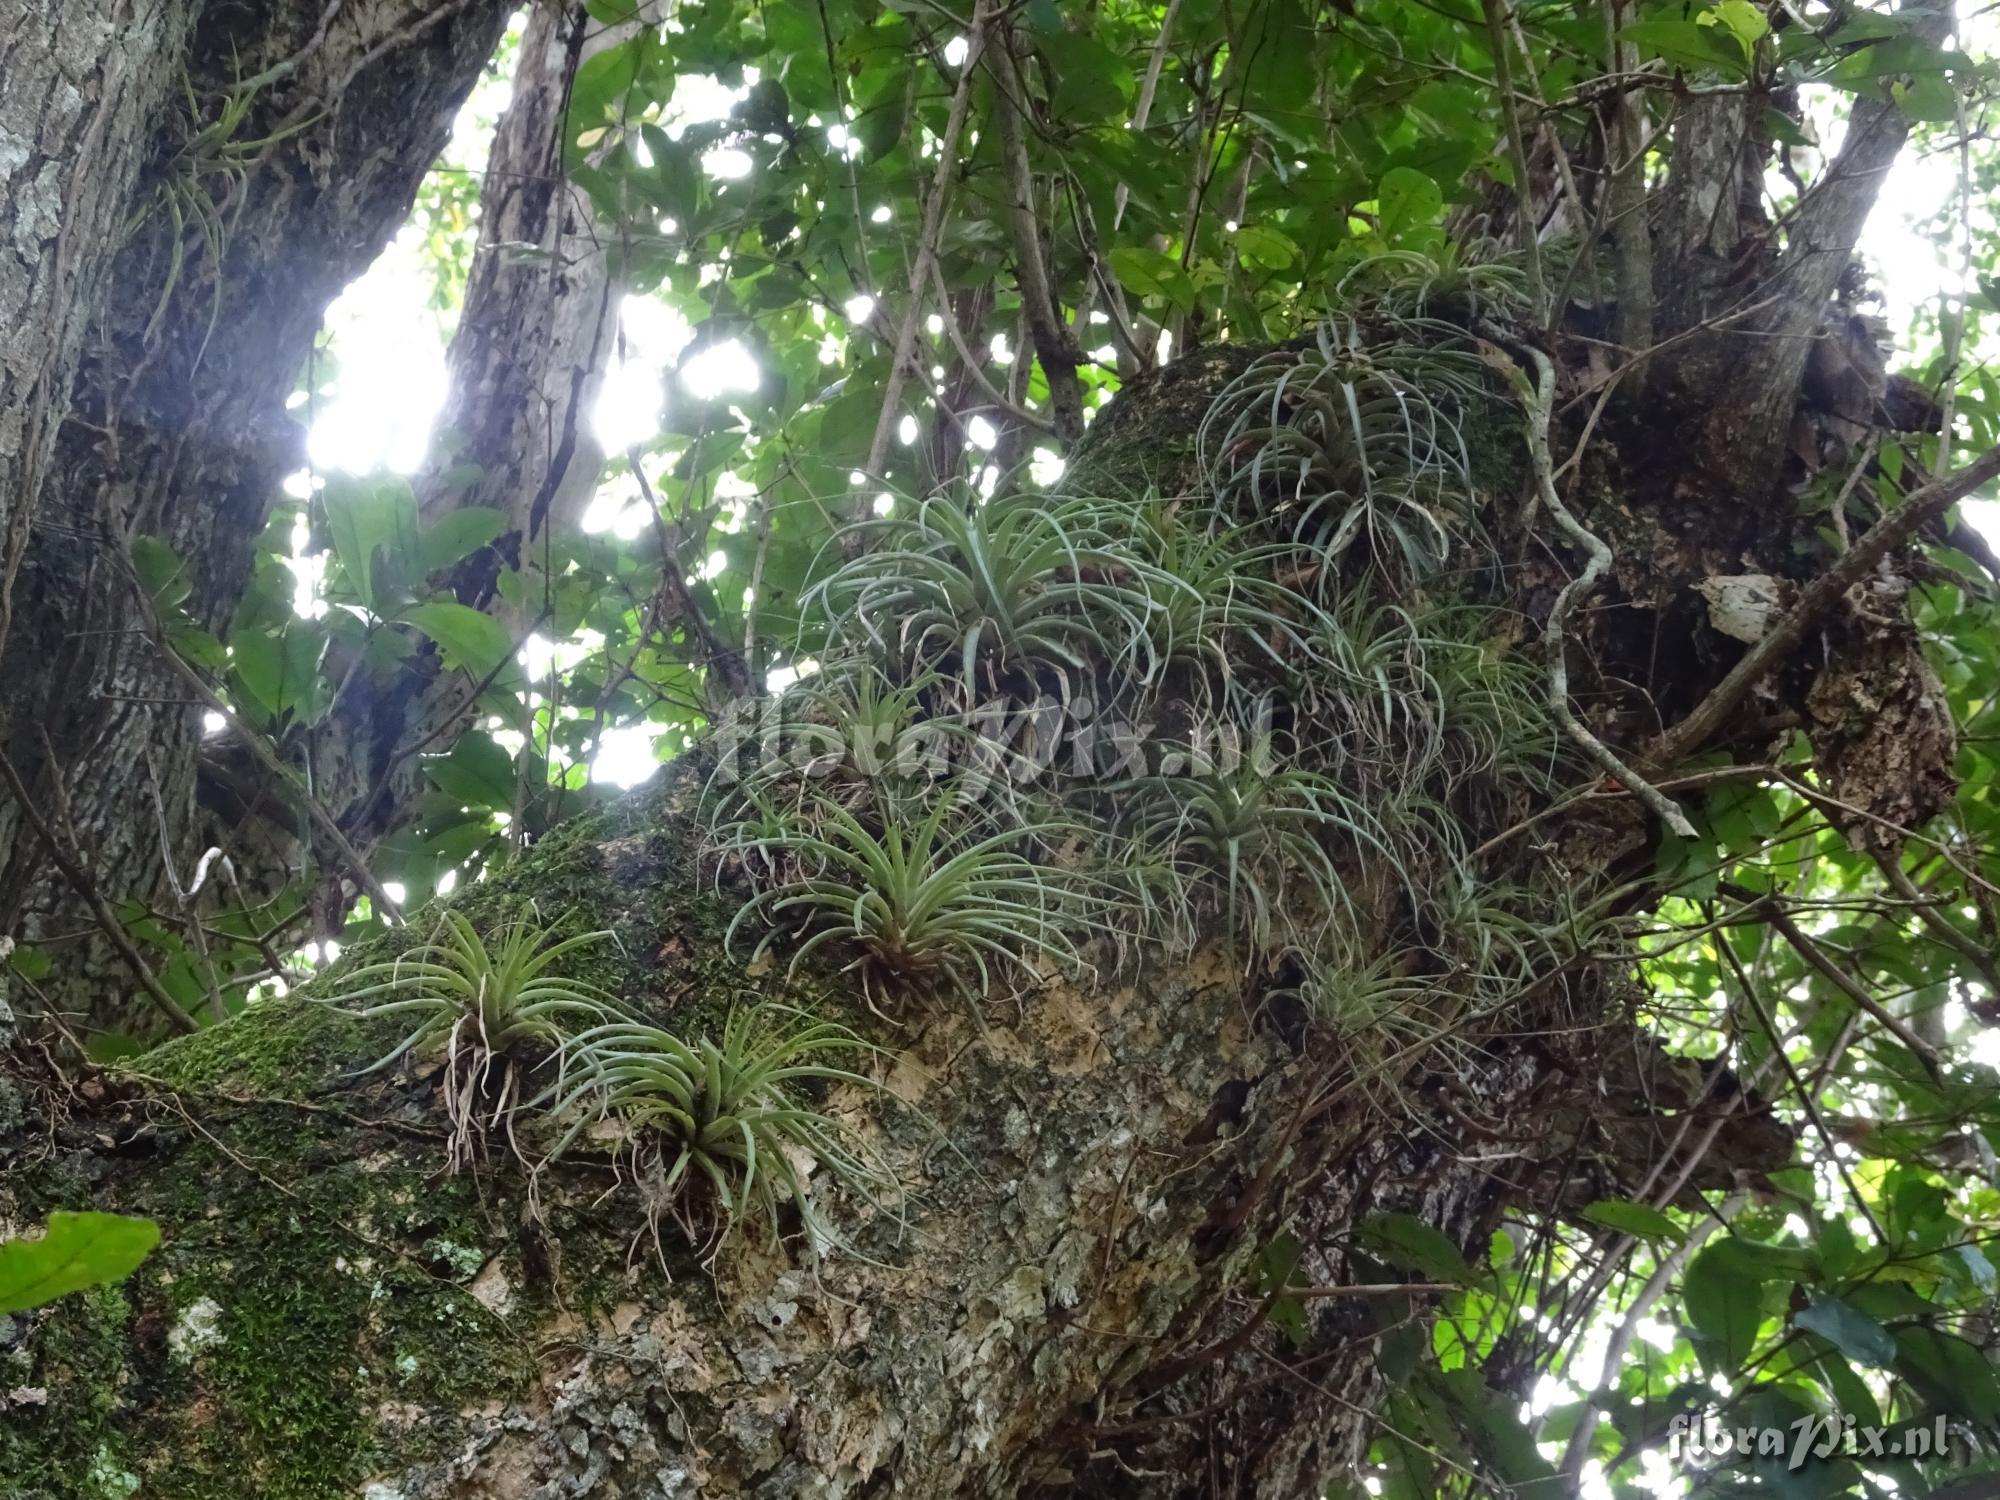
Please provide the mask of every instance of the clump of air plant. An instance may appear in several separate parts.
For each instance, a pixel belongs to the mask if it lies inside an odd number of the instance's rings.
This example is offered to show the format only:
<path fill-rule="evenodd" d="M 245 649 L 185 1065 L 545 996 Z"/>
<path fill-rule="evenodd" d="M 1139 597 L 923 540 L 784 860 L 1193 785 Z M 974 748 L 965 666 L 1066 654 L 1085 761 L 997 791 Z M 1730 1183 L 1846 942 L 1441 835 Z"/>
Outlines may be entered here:
<path fill-rule="evenodd" d="M 987 500 L 950 494 L 918 501 L 909 514 L 866 523 L 874 544 L 814 588 L 802 603 L 824 621 L 830 639 L 914 670 L 934 669 L 954 679 L 968 705 L 1012 675 L 1051 681 L 1065 701 L 1103 665 L 1123 681 L 1151 686 L 1162 668 L 1149 625 L 1155 609 L 1151 586 L 1162 581 L 1128 542 L 1130 508 L 1119 501 L 1019 493 Z M 884 632 L 884 622 L 895 622 L 894 637 Z"/>
<path fill-rule="evenodd" d="M 810 1185 L 815 1170 L 878 1209 L 897 1214 L 898 1177 L 854 1128 L 807 1101 L 806 1090 L 840 1083 L 880 1096 L 884 1086 L 843 1064 L 869 1047 L 844 1027 L 769 1004 L 733 1008 L 719 1037 L 685 1039 L 660 1027 L 635 1021 L 613 1021 L 576 1037 L 563 1084 L 542 1096 L 556 1114 L 573 1122 L 551 1157 L 558 1156 L 587 1128 L 611 1126 L 630 1177 L 639 1185 L 656 1254 L 661 1226 L 671 1217 L 693 1244 L 701 1238 L 701 1214 L 717 1241 L 741 1223 L 763 1222 L 777 1245 L 784 1208 L 796 1212 L 814 1258 L 828 1244 L 853 1252 L 825 1217 Z"/>
<path fill-rule="evenodd" d="M 1082 959 L 1069 930 L 1101 902 L 1073 872 L 1030 857 L 1029 850 L 1052 845 L 1076 831 L 1077 825 L 1059 821 L 990 828 L 961 826 L 948 796 L 937 796 L 923 814 L 911 817 L 893 802 L 879 810 L 873 827 L 836 802 L 822 798 L 791 817 L 777 815 L 739 826 L 734 834 L 737 853 L 781 870 L 735 914 L 729 936 L 751 921 L 767 924 L 756 950 L 760 955 L 786 926 L 803 933 L 792 959 L 793 970 L 814 952 L 838 940 L 854 944 L 870 1004 L 885 985 L 950 990 L 973 1000 L 989 991 L 996 968 L 1033 974 L 1037 958 L 1075 969 Z"/>
<path fill-rule="evenodd" d="M 597 986 L 553 972 L 560 959 L 612 937 L 606 930 L 557 939 L 525 913 L 506 925 L 490 945 L 461 913 L 447 911 L 433 939 L 392 960 L 365 966 L 346 976 L 347 986 L 324 1002 L 361 1018 L 414 1017 L 415 1025 L 392 1049 L 360 1072 L 362 1076 L 379 1072 L 414 1052 L 440 1048 L 443 1054 L 442 1096 L 449 1127 L 447 1169 L 456 1173 L 482 1153 L 489 1132 L 504 1126 L 518 1158 L 511 1128 L 525 1073 L 551 1055 L 560 1063 L 573 1030 L 607 1023 L 618 1011 L 610 997 Z"/>

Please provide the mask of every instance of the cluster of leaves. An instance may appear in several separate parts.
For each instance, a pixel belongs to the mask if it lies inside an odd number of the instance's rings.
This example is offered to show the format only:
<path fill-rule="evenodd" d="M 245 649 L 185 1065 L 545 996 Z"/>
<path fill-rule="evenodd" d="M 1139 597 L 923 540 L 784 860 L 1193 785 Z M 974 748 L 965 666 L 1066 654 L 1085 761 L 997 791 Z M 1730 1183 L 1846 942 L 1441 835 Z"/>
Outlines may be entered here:
<path fill-rule="evenodd" d="M 1373 342 L 1345 315 L 1315 347 L 1261 360 L 1251 373 L 1264 426 L 1232 419 L 1244 382 L 1217 402 L 1228 470 L 1190 496 L 944 495 L 899 504 L 840 539 L 852 555 L 807 594 L 797 655 L 814 669 L 744 736 L 722 742 L 710 787 L 712 853 L 753 883 L 730 931 L 757 930 L 758 950 L 793 932 L 793 964 L 842 944 L 870 979 L 981 1000 L 996 984 L 1082 968 L 1101 949 L 1183 952 L 1220 937 L 1260 983 L 1303 969 L 1296 991 L 1344 1025 L 1361 1016 L 1330 977 L 1370 958 L 1384 929 L 1401 931 L 1399 994 L 1415 1017 L 1449 994 L 1498 1005 L 1569 939 L 1547 894 L 1484 891 L 1459 833 L 1556 773 L 1553 739 L 1491 610 L 1460 602 L 1478 574 L 1443 575 L 1469 478 L 1459 445 L 1434 440 L 1488 400 L 1459 330 L 1440 322 L 1396 323 Z M 1327 546 L 1324 535 L 1419 475 L 1434 500 L 1423 551 L 1407 553 L 1390 603 L 1383 574 Z M 1396 420 L 1329 421 L 1310 451 L 1296 435 L 1322 413 L 1355 410 L 1354 383 L 1391 369 Z M 1386 279 L 1405 289 L 1438 269 L 1418 261 Z"/>
<path fill-rule="evenodd" d="M 796 1209 L 813 1253 L 839 1239 L 812 1199 L 807 1179 L 815 1163 L 836 1181 L 877 1204 L 889 1203 L 897 1182 L 851 1128 L 798 1100 L 799 1087 L 843 1082 L 872 1093 L 879 1084 L 828 1059 L 855 1054 L 863 1045 L 845 1028 L 752 1006 L 732 1008 L 719 1037 L 688 1040 L 627 1015 L 611 995 L 587 982 L 555 972 L 559 961 L 612 936 L 600 930 L 556 938 L 528 914 L 517 915 L 490 944 L 460 912 L 444 912 L 438 938 L 395 958 L 354 969 L 324 1002 L 366 1019 L 419 1017 L 416 1027 L 364 1071 L 374 1073 L 419 1050 L 443 1049 L 443 1103 L 451 1125 L 447 1167 L 456 1171 L 478 1155 L 488 1131 L 502 1127 L 522 1160 L 514 1126 L 524 1110 L 568 1126 L 542 1164 L 556 1160 L 585 1130 L 606 1126 L 629 1151 L 655 1242 L 662 1218 L 672 1212 L 694 1234 L 685 1192 L 695 1181 L 704 1186 L 717 1234 L 752 1219 L 765 1219 L 776 1244 L 784 1204 Z M 524 1097 L 523 1081 L 537 1069 L 554 1075 L 533 1097 Z"/>

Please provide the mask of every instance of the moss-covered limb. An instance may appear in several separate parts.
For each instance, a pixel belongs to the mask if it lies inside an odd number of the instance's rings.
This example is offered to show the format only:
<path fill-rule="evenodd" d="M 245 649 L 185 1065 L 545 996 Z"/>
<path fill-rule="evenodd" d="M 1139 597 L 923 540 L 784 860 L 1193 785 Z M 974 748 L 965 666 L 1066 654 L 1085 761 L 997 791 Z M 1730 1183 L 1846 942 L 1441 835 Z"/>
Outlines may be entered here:
<path fill-rule="evenodd" d="M 269 1005 L 143 1058 L 127 1130 L 136 1144 L 104 1182 L 49 1187 L 161 1220 L 164 1248 L 116 1298 L 64 1303 L 23 1331 L 17 1361 L 75 1395 L 19 1429 L 10 1472 L 48 1474 L 35 1499 L 96 1494 L 69 1459 L 78 1453 L 166 1498 L 255 1493 L 293 1500 L 358 1494 L 582 1494 L 661 1483 L 669 1494 L 1013 1493 L 1073 1462 L 1094 1482 L 1086 1426 L 1101 1399 L 1128 1403 L 1163 1350 L 1201 1341 L 1282 1198 L 1230 1211 L 1273 1160 L 1303 1170 L 1384 1128 L 1372 1110 L 1299 1136 L 1293 1127 L 1322 1070 L 1245 1011 L 1232 969 L 1207 960 L 1126 984 L 1049 985 L 989 1011 L 986 1037 L 961 1009 L 910 1012 L 899 1030 L 871 1018 L 853 992 L 808 996 L 873 1027 L 889 1082 L 936 1119 L 943 1134 L 835 1090 L 824 1106 L 857 1115 L 916 1188 L 908 1237 L 855 1202 L 833 1205 L 870 1260 L 776 1255 L 745 1234 L 709 1263 L 669 1237 L 663 1277 L 632 1195 L 587 1163 L 554 1169 L 542 1185 L 543 1229 L 525 1229 L 519 1169 L 503 1156 L 476 1178 L 442 1179 L 438 1122 L 423 1078 L 342 1082 L 378 1039 L 306 997 Z M 577 904 L 621 941 L 593 954 L 594 978 L 640 1009 L 691 1029 L 745 994 L 778 995 L 782 968 L 753 980 L 720 941 L 734 901 L 695 876 L 686 772 L 468 892 L 460 907 L 485 925 L 532 901 L 546 915 Z"/>
<path fill-rule="evenodd" d="M 748 967 L 726 938 L 745 891 L 698 864 L 706 764 L 696 755 L 644 792 L 570 826 L 457 897 L 454 908 L 485 934 L 524 913 L 617 937 L 579 954 L 573 975 L 684 1035 L 714 1030 L 742 1002 L 777 998 L 851 1025 L 882 1050 L 868 1065 L 936 1126 L 861 1089 L 817 1090 L 812 1104 L 863 1130 L 911 1190 L 906 1225 L 818 1173 L 814 1196 L 861 1255 L 776 1251 L 748 1229 L 717 1248 L 648 1236 L 645 1203 L 607 1161 L 581 1152 L 541 1174 L 533 1222 L 520 1166 L 502 1149 L 473 1177 L 443 1178 L 436 1076 L 427 1063 L 355 1079 L 396 1037 L 301 999 L 266 1006 L 142 1060 L 128 1149 L 104 1183 L 57 1187 L 163 1220 L 168 1246 L 128 1290 L 122 1383 L 99 1426 L 45 1434 L 48 1451 L 95 1442 L 156 1493 L 398 1496 L 1163 1494 L 1208 1488 L 1211 1432 L 1232 1493 L 1301 1495 L 1359 1452 L 1386 1377 L 1372 1355 L 1380 1328 L 1334 1299 L 1313 1308 L 1298 1345 L 1276 1343 L 1246 1296 L 1260 1249 L 1290 1225 L 1313 1282 L 1382 1278 L 1353 1260 L 1355 1218 L 1382 1207 L 1417 1214 L 1477 1255 L 1500 1205 L 1531 1184 L 1547 1153 L 1583 1154 L 1585 1123 L 1508 1144 L 1516 1178 L 1445 1145 L 1471 1129 L 1553 1119 L 1550 1081 L 1577 1080 L 1575 1111 L 1599 1105 L 1589 1052 L 1567 1050 L 1609 1011 L 1599 977 L 1574 952 L 1523 958 L 1515 982 L 1466 996 L 1408 982 L 1517 883 L 1546 894 L 1545 853 L 1508 845 L 1473 880 L 1429 886 L 1443 846 L 1427 864 L 1348 856 L 1356 964 L 1303 963 L 1371 1020 L 1338 1034 L 1307 1024 L 1306 980 L 1246 987 L 1241 953 L 1143 954 L 1075 980 L 1029 979 L 971 1009 L 911 1001 L 878 1015 L 833 946 L 792 985 L 782 934 L 769 964 Z M 1550 789 L 1529 777 L 1398 814 L 1420 836 L 1456 818 L 1467 847 Z M 1561 845 L 1572 890 L 1644 838 L 1627 823 Z M 344 973 L 422 942 L 423 922 L 359 946 L 314 992 L 337 995 Z M 1241 367 L 1220 355 L 1169 402 L 1179 412 Z M 61 1344 L 67 1307 L 28 1332 L 29 1360 Z M 1153 431 L 1143 410 L 1105 417 L 1100 441 Z M 1457 725 L 1492 709 L 1455 696 L 1438 717 Z M 1374 615 L 1365 609 L 1340 625 L 1360 640 Z M 1481 654 L 1479 633 L 1438 649 Z"/>

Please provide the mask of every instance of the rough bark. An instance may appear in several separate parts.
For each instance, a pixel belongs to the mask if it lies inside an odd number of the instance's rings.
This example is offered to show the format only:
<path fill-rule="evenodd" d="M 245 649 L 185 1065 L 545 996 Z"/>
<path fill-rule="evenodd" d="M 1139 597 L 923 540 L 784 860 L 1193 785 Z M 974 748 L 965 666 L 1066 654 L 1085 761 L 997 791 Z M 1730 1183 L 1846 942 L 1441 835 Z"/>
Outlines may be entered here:
<path fill-rule="evenodd" d="M 246 8 L 220 0 L 208 6 L 139 5 L 106 17 L 65 5 L 7 31 L 8 139 L 29 143 L 8 167 L 15 250 L 0 296 L 29 310 L 0 367 L 0 409 L 7 412 L 0 487 L 13 615 L 0 649 L 0 745 L 31 799 L 59 817 L 53 831 L 105 900 L 172 908 L 170 865 L 187 877 L 208 840 L 196 800 L 203 713 L 149 642 L 124 557 L 133 536 L 157 536 L 189 563 L 189 614 L 209 631 L 224 632 L 279 482 L 303 462 L 299 430 L 284 410 L 328 302 L 367 265 L 393 231 L 497 38 L 507 8 L 495 0 L 436 5 L 401 0 Z M 49 850 L 12 796 L 0 799 L 0 929 L 51 945 L 70 984 L 53 992 L 57 1005 L 101 1009 L 120 970 L 80 892 L 54 879 Z M 196 141 L 225 94 L 256 79 L 253 107 L 221 155 Z M 191 223 L 201 213 L 221 227 L 219 260 Z"/>
<path fill-rule="evenodd" d="M 1382 1208 L 1416 1214 L 1472 1247 L 1537 1171 L 1567 1169 L 1579 1204 L 1603 1189 L 1590 1122 L 1608 1098 L 1672 1128 L 1657 1078 L 1636 1084 L 1613 1057 L 1498 1041 L 1477 1071 L 1364 1091 L 1289 1025 L 1246 1009 L 1229 963 L 1215 956 L 1091 986 L 1052 983 L 991 1014 L 985 1038 L 962 1010 L 913 1012 L 902 1030 L 874 1025 L 894 1087 L 936 1126 L 890 1111 L 874 1122 L 916 1190 L 907 1231 L 861 1213 L 845 1220 L 874 1265 L 836 1250 L 817 1266 L 743 1236 L 703 1259 L 668 1233 L 658 1266 L 628 1185 L 577 1163 L 541 1182 L 542 1228 L 524 1220 L 520 1169 L 501 1152 L 479 1183 L 440 1179 L 427 1078 L 360 1089 L 337 1075 L 366 1062 L 383 1038 L 294 1000 L 153 1053 L 140 1086 L 98 1122 L 125 1145 L 96 1199 L 163 1218 L 169 1246 L 127 1291 L 63 1310 L 11 1335 L 48 1404 L 12 1412 L 14 1498 L 73 1495 L 57 1460 L 94 1443 L 162 1500 L 255 1489 L 272 1497 L 1155 1495 L 1308 1496 L 1359 1456 L 1385 1381 L 1375 1341 L 1427 1299 L 1320 1305 L 1299 1348 L 1262 1323 L 1253 1259 L 1282 1223 L 1308 1245 L 1302 1279 L 1369 1279 L 1347 1237 L 1359 1215 Z M 813 998 L 869 1023 L 850 986 L 823 975 L 802 991 L 748 975 L 717 941 L 726 911 L 688 860 L 697 766 L 550 846 L 465 908 L 481 922 L 524 900 L 580 902 L 617 927 L 623 952 L 595 976 L 679 1028 L 708 1024 L 741 997 Z M 57 1153 L 15 1188 L 58 1192 L 77 1157 Z M 1467 1116 L 1486 1123 L 1508 1150 L 1465 1150 Z"/>
<path fill-rule="evenodd" d="M 132 184 L 150 145 L 150 124 L 173 82 L 173 65 L 198 7 L 191 1 L 113 7 L 10 0 L 0 11 L 0 241 L 0 325 L 10 330 L 0 345 L 0 647 L 15 615 L 12 594 L 84 337 L 100 304 L 108 259 L 101 249 L 119 238 Z"/>

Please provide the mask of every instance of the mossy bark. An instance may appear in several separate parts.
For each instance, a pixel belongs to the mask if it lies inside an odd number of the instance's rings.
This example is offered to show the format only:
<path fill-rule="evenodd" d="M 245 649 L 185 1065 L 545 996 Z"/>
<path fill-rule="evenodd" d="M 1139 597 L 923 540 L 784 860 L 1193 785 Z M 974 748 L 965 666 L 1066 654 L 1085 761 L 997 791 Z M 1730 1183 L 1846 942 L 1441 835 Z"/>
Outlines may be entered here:
<path fill-rule="evenodd" d="M 632 1191 L 587 1156 L 544 1173 L 532 1217 L 521 1165 L 497 1143 L 483 1171 L 447 1180 L 430 1066 L 368 1082 L 350 1078 L 394 1037 L 296 997 L 154 1051 L 94 1109 L 97 1140 L 57 1152 L 16 1179 L 14 1213 L 85 1200 L 158 1218 L 165 1245 L 125 1287 L 65 1303 L 6 1329 L 8 1385 L 47 1393 L 10 1406 L 0 1445 L 7 1500 L 136 1492 L 173 1500 L 247 1492 L 284 1500 L 353 1495 L 887 1495 L 1180 1492 L 1139 1460 L 1152 1442 L 1122 1440 L 1116 1461 L 1092 1430 L 1209 1340 L 1275 1222 L 1293 1209 L 1256 1187 L 1273 1173 L 1319 1182 L 1311 1213 L 1349 1221 L 1367 1206 L 1412 1210 L 1472 1244 L 1502 1199 L 1497 1181 L 1478 1169 L 1397 1171 L 1420 1146 L 1414 1123 L 1362 1105 L 1300 1131 L 1301 1108 L 1325 1080 L 1285 1032 L 1246 1011 L 1233 969 L 1218 957 L 1087 986 L 1054 979 L 988 1011 L 983 1030 L 962 1006 L 914 1010 L 886 1027 L 839 976 L 754 972 L 722 944 L 734 899 L 696 869 L 695 766 L 560 836 L 459 904 L 481 926 L 532 901 L 546 918 L 575 907 L 619 936 L 584 973 L 680 1031 L 700 1032 L 747 998 L 783 997 L 868 1029 L 903 1111 L 834 1093 L 822 1106 L 862 1120 L 913 1186 L 906 1227 L 822 1187 L 860 1255 L 774 1250 L 760 1231 L 693 1248 L 669 1234 L 657 1252 Z M 1325 1318 L 1318 1395 L 1269 1389 L 1240 1422 L 1228 1462 L 1246 1493 L 1303 1495 L 1356 1454 L 1362 1409 L 1379 1395 L 1370 1313 Z M 1340 1275 L 1344 1255 L 1329 1238 L 1312 1251 L 1313 1275 Z M 1535 1075 L 1516 1066 L 1491 1102 L 1502 1109 Z"/>
<path fill-rule="evenodd" d="M 1430 1295 L 1316 1304 L 1289 1336 L 1263 1324 L 1258 1257 L 1284 1227 L 1304 1246 L 1296 1276 L 1316 1283 L 1382 1278 L 1350 1239 L 1357 1219 L 1377 1209 L 1416 1214 L 1476 1255 L 1535 1161 L 1504 1173 L 1447 1149 L 1458 1110 L 1488 1121 L 1562 1112 L 1550 1082 L 1580 1059 L 1497 1038 L 1478 1076 L 1357 1090 L 1285 1016 L 1250 1010 L 1234 965 L 1218 955 L 1086 985 L 1055 979 L 990 1006 L 981 1026 L 963 1007 L 915 1008 L 886 1025 L 840 975 L 757 972 L 722 942 L 736 898 L 696 868 L 699 765 L 569 830 L 458 903 L 482 929 L 532 902 L 546 919 L 574 909 L 619 937 L 579 972 L 683 1033 L 713 1029 L 734 1003 L 771 996 L 849 1021 L 884 1048 L 878 1068 L 909 1111 L 836 1092 L 819 1102 L 868 1129 L 911 1186 L 907 1227 L 819 1185 L 857 1252 L 811 1256 L 743 1231 L 714 1246 L 651 1240 L 632 1187 L 585 1153 L 544 1173 L 531 1215 L 524 1168 L 496 1141 L 480 1172 L 446 1179 L 434 1061 L 369 1081 L 353 1079 L 395 1036 L 296 996 L 150 1053 L 13 1185 L 13 1216 L 85 1201 L 159 1219 L 165 1245 L 126 1286 L 59 1305 L 0 1331 L 12 1399 L 0 1432 L 0 1496 L 34 1500 L 133 1493 L 182 1500 L 245 1492 L 267 1497 L 1041 1495 L 1310 1494 L 1360 1456 L 1371 1411 L 1396 1377 L 1381 1342 L 1422 1314 Z M 1589 1159 L 1580 1124 L 1535 1150 Z"/>

